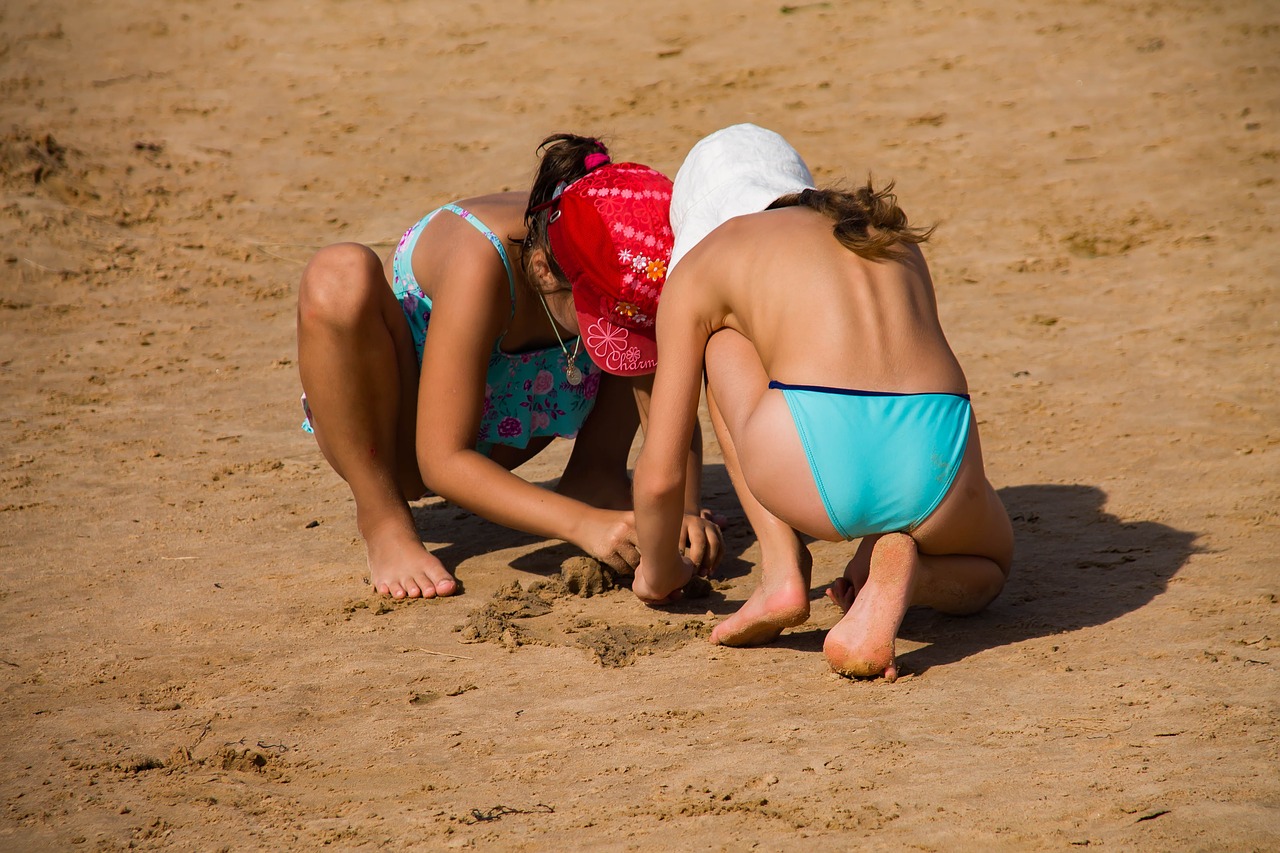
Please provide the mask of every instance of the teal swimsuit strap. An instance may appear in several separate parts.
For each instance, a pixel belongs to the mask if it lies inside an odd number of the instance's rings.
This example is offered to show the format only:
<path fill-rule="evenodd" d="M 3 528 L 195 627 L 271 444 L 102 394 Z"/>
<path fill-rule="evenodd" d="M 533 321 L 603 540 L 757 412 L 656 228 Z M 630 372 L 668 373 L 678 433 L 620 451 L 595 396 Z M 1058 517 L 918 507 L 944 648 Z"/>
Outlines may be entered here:
<path fill-rule="evenodd" d="M 412 275 L 411 258 L 418 239 L 424 226 L 441 210 L 449 211 L 466 221 L 487 238 L 497 251 L 507 273 L 511 303 L 511 315 L 509 319 L 514 319 L 515 313 L 516 291 L 513 267 L 501 239 L 487 226 L 469 211 L 455 204 L 450 203 L 442 206 L 423 217 L 415 226 L 394 260 L 396 277 L 416 282 Z M 431 309 L 431 299 L 423 294 L 428 309 Z"/>
<path fill-rule="evenodd" d="M 511 262 L 501 240 L 496 233 L 466 209 L 454 204 L 447 204 L 439 208 L 455 214 L 470 224 L 486 237 L 498 252 L 507 274 L 511 304 L 511 310 L 509 321 L 515 318 L 516 302 L 516 294 L 514 272 Z M 505 332 L 497 340 L 499 350 L 504 336 Z"/>

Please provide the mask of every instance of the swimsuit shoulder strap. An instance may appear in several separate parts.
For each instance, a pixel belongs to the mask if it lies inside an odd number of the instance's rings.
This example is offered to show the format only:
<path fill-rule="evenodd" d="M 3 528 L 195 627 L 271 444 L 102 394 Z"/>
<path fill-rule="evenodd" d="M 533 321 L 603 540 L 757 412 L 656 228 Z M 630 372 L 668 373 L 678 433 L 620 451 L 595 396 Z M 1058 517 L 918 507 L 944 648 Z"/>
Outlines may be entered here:
<path fill-rule="evenodd" d="M 423 229 L 439 211 L 439 207 L 424 216 L 403 235 L 393 255 L 393 288 L 397 298 L 403 297 L 408 290 L 422 291 L 412 269 L 412 260 L 414 249 Z M 431 299 L 422 293 L 422 298 L 429 310 L 431 307 Z"/>
<path fill-rule="evenodd" d="M 486 237 L 498 252 L 507 274 L 511 304 L 511 320 L 515 317 L 516 294 L 514 272 L 511 262 L 502 241 L 492 230 L 469 211 L 453 203 L 441 206 L 440 210 L 446 210 L 458 216 L 470 224 Z"/>

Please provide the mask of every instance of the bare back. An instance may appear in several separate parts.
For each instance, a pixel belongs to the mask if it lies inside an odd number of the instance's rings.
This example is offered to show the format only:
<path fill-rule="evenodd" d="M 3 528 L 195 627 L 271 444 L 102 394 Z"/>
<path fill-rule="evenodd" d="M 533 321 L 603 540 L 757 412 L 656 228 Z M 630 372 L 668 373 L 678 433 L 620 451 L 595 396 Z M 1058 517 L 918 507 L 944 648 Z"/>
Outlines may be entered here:
<path fill-rule="evenodd" d="M 666 287 L 696 289 L 685 297 L 709 332 L 730 327 L 752 341 L 770 378 L 783 382 L 878 391 L 967 393 L 966 379 L 940 327 L 931 277 L 919 248 L 908 245 L 904 261 L 868 262 L 840 244 L 832 234 L 832 222 L 822 214 L 794 206 L 735 218 L 719 227 L 683 259 Z"/>

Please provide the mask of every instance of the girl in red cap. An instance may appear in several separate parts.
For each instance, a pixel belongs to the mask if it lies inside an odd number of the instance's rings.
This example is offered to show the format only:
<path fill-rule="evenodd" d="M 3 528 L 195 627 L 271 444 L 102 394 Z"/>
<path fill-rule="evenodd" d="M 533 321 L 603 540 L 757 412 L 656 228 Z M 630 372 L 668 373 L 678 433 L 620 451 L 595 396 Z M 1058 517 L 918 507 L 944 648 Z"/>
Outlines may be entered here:
<path fill-rule="evenodd" d="M 326 458 L 351 487 L 374 588 L 395 598 L 448 596 L 458 591 L 454 576 L 422 544 L 407 503 L 431 491 L 494 522 L 545 537 L 563 539 L 623 573 L 639 563 L 626 462 L 654 364 L 653 319 L 673 241 L 668 221 L 671 182 L 658 172 L 635 164 L 614 164 L 599 140 L 561 133 L 544 140 L 533 190 L 473 197 L 436 209 L 410 227 L 385 263 L 367 246 L 347 242 L 321 249 L 304 269 L 299 295 L 298 348 L 306 421 Z M 720 530 L 699 511 L 697 478 L 693 476 L 686 504 L 684 547 L 705 573 L 719 560 Z M 539 488 L 510 472 L 557 438 L 577 438 L 567 466 L 554 491 Z"/>

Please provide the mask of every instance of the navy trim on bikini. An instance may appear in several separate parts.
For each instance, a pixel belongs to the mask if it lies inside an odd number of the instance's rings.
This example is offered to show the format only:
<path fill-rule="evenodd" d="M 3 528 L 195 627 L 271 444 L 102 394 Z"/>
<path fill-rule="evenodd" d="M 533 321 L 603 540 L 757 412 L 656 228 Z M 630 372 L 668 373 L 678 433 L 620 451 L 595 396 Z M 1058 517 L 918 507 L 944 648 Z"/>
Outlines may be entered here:
<path fill-rule="evenodd" d="M 959 397 L 970 401 L 970 394 L 958 394 L 950 392 L 894 392 L 848 389 L 825 386 L 786 384 L 772 379 L 767 386 L 771 389 L 795 390 L 854 396 L 877 397 L 894 397 L 919 396 L 932 394 Z"/>

